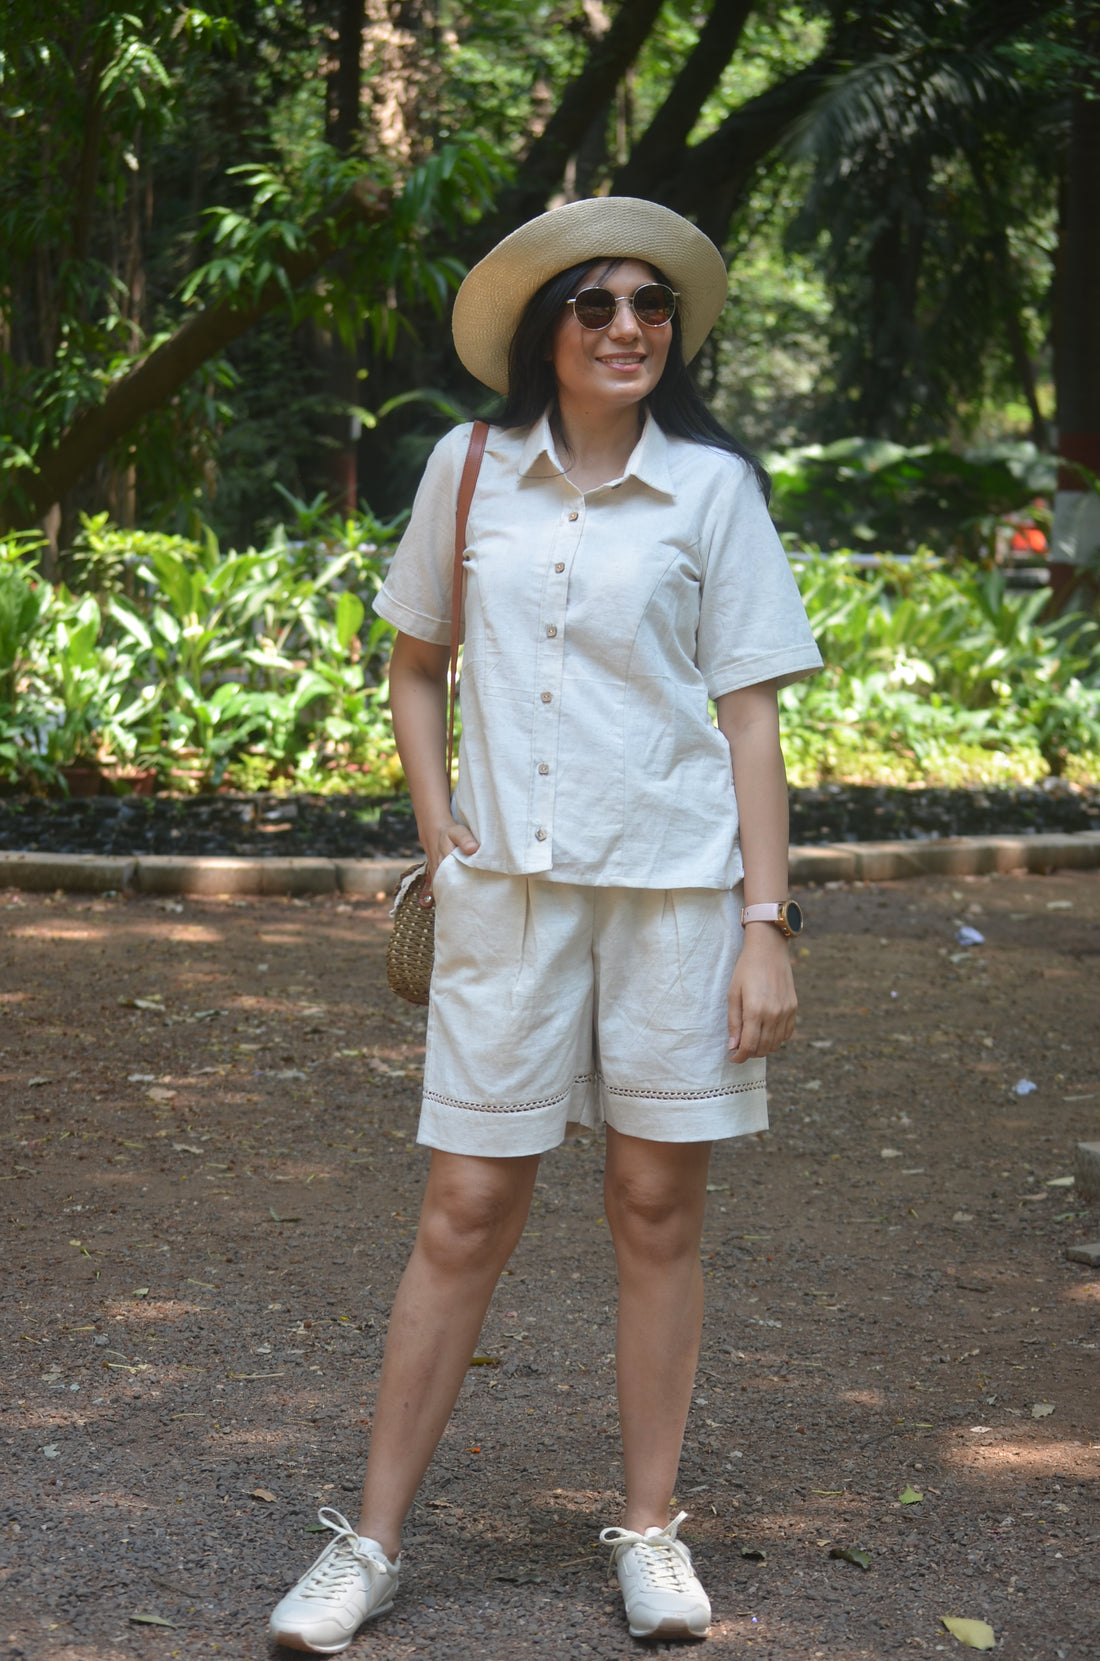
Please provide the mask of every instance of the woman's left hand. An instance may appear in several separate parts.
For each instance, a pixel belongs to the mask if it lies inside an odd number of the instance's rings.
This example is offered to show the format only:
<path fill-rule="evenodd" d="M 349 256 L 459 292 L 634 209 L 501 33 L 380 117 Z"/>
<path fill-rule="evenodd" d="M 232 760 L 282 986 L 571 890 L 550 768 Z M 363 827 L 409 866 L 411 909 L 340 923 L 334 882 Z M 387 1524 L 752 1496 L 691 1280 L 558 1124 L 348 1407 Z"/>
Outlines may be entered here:
<path fill-rule="evenodd" d="M 752 923 L 745 928 L 745 942 L 731 981 L 728 996 L 729 1060 L 738 1063 L 773 1052 L 792 1035 L 795 1025 L 797 1002 L 787 940 L 774 924 Z"/>

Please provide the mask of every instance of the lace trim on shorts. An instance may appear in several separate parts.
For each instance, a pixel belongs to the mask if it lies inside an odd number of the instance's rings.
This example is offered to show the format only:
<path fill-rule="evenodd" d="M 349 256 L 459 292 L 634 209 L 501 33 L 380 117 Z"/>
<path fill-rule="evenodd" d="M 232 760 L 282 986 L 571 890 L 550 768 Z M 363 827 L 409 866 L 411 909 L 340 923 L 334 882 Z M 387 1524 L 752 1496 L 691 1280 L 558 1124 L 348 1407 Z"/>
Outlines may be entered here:
<path fill-rule="evenodd" d="M 695 1090 L 671 1090 L 642 1087 L 623 1087 L 612 1085 L 601 1079 L 602 1088 L 611 1096 L 659 1100 L 698 1100 L 713 1099 L 765 1090 L 764 1079 L 746 1082 L 739 1082 L 728 1085 Z"/>
<path fill-rule="evenodd" d="M 472 1111 L 494 1113 L 519 1113 L 537 1110 L 557 1105 L 568 1097 L 576 1087 L 596 1082 L 597 1074 L 578 1075 L 566 1088 L 551 1096 L 521 1103 L 502 1104 L 470 1101 L 447 1096 L 431 1090 L 424 1090 L 423 1095 L 425 1100 L 430 1100 L 444 1106 Z"/>
<path fill-rule="evenodd" d="M 597 1083 L 611 1096 L 658 1100 L 694 1101 L 714 1099 L 765 1090 L 764 1080 L 758 1080 L 696 1090 L 671 1090 L 642 1087 L 625 1087 L 608 1084 L 600 1074 L 577 1075 L 570 1085 L 552 1096 L 519 1103 L 502 1104 L 464 1100 L 429 1090 L 423 1092 L 424 1099 L 448 1107 L 471 1111 L 493 1113 L 522 1113 L 558 1105 L 578 1087 Z"/>

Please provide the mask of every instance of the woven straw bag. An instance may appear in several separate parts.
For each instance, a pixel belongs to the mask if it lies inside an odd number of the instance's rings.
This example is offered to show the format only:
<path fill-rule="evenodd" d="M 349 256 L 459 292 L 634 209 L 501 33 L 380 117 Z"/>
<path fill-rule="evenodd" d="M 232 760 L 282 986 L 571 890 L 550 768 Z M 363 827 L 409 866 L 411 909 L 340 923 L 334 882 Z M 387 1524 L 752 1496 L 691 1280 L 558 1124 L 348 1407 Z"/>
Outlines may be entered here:
<path fill-rule="evenodd" d="M 419 904 L 429 868 L 424 860 L 403 873 L 392 910 L 393 928 L 387 951 L 387 980 L 392 991 L 414 1005 L 427 1006 L 434 955 L 434 907 Z M 473 426 L 457 498 L 452 598 L 450 664 L 448 694 L 447 779 L 451 779 L 454 750 L 454 730 L 463 571 L 467 519 L 488 434 L 488 424 L 478 421 Z"/>
<path fill-rule="evenodd" d="M 388 983 L 392 991 L 413 1005 L 427 1005 L 434 954 L 434 907 L 419 904 L 427 873 L 426 861 L 404 871 L 392 913 L 393 927 L 387 950 L 386 966 Z"/>

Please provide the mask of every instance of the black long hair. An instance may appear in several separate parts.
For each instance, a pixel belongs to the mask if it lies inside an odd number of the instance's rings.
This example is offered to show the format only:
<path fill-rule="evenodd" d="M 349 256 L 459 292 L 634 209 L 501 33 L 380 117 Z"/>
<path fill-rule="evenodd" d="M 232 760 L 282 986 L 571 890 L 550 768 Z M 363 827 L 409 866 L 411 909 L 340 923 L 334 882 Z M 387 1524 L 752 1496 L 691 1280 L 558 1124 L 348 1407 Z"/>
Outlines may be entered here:
<path fill-rule="evenodd" d="M 497 424 L 507 428 L 531 426 L 550 407 L 552 420 L 557 410 L 557 387 L 552 360 L 554 336 L 567 300 L 576 293 L 576 286 L 594 266 L 604 265 L 600 280 L 605 280 L 622 261 L 592 259 L 573 266 L 546 281 L 529 300 L 513 336 L 509 354 L 509 389 Z M 766 501 L 770 498 L 771 478 L 759 459 L 724 428 L 706 405 L 692 381 L 683 355 L 681 318 L 678 310 L 672 318 L 669 350 L 662 376 L 645 402 L 662 432 L 731 453 L 743 459 L 752 469 Z M 654 280 L 674 287 L 658 268 L 650 266 Z"/>

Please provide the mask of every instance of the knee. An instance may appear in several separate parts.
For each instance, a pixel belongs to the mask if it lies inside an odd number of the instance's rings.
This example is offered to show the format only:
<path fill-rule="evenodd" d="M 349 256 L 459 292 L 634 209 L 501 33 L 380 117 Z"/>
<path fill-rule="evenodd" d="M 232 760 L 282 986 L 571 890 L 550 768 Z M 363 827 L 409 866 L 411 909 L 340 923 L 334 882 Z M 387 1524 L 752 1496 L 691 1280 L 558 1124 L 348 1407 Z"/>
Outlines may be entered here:
<path fill-rule="evenodd" d="M 672 1260 L 697 1251 L 701 1222 L 694 1194 L 685 1193 L 680 1184 L 641 1179 L 621 1178 L 608 1185 L 605 1198 L 608 1218 L 617 1248 L 643 1253 L 652 1260 Z"/>
<path fill-rule="evenodd" d="M 518 1216 L 514 1195 L 488 1184 L 448 1185 L 426 1195 L 418 1230 L 417 1245 L 440 1269 L 474 1269 L 492 1264 L 510 1254 L 522 1225 L 522 1214 Z"/>

